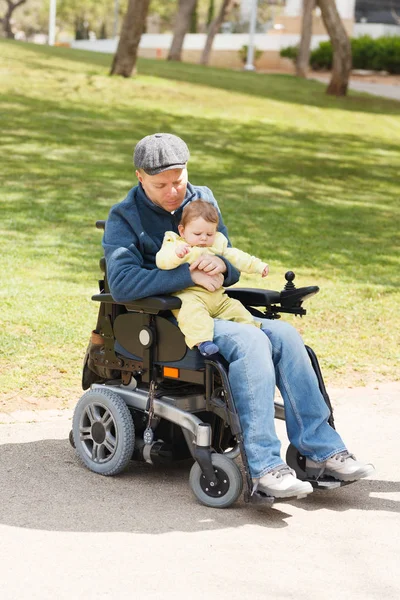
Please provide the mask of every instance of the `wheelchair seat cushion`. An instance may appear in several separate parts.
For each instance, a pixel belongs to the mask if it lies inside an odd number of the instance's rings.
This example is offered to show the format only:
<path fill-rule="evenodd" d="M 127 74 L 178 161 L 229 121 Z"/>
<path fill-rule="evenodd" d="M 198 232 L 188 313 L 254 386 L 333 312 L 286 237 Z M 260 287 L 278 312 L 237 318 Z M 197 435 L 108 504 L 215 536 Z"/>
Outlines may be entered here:
<path fill-rule="evenodd" d="M 183 369 L 194 370 L 199 370 L 205 367 L 204 359 L 197 349 L 188 350 L 188 347 L 185 356 L 179 360 L 163 360 L 165 361 L 155 360 L 155 364 L 175 367 Z M 141 361 L 142 357 L 134 354 L 125 349 L 118 341 L 116 341 L 114 347 L 116 353 L 121 356 L 132 360 Z"/>

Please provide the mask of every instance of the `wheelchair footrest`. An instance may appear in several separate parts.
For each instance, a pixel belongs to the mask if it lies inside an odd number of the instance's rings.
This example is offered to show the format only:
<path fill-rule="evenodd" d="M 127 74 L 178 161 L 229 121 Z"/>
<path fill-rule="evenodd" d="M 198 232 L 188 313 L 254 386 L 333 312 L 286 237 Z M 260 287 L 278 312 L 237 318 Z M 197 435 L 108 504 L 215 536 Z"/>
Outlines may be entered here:
<path fill-rule="evenodd" d="M 316 480 L 311 478 L 309 479 L 305 479 L 305 481 L 309 481 L 315 489 L 328 490 L 336 489 L 355 482 L 353 481 L 340 481 L 331 477 L 326 476 Z"/>
<path fill-rule="evenodd" d="M 274 496 L 269 496 L 260 491 L 256 491 L 252 494 L 246 493 L 245 496 L 245 500 L 246 502 L 250 502 L 256 504 L 261 504 L 271 506 L 274 504 L 275 500 Z"/>

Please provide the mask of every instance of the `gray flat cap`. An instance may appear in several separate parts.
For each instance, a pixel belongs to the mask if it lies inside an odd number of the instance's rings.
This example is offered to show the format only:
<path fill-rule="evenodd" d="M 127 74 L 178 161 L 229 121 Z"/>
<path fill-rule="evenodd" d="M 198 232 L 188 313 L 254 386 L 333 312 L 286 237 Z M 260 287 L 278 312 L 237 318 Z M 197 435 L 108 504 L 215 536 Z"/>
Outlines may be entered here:
<path fill-rule="evenodd" d="M 184 141 L 180 138 L 172 134 L 164 133 L 157 133 L 145 137 L 139 141 L 135 148 L 134 155 L 134 164 L 136 168 L 142 169 L 149 175 L 156 175 L 167 170 L 184 168 L 190 157 L 189 149 Z"/>

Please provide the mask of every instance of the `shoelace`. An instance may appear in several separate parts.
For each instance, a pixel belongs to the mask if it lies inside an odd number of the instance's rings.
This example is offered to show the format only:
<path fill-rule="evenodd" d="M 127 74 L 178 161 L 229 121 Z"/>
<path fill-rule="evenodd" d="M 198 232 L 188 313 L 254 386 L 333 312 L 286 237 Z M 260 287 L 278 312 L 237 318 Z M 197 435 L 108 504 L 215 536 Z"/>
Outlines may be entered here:
<path fill-rule="evenodd" d="M 277 478 L 280 478 L 288 474 L 294 475 L 295 477 L 295 472 L 290 467 L 286 465 L 282 465 L 273 470 L 268 474 L 270 474 Z"/>
<path fill-rule="evenodd" d="M 277 478 L 277 479 L 289 474 L 296 476 L 296 475 L 295 471 L 286 465 L 281 465 L 274 469 L 267 474 L 269 474 Z M 251 496 L 254 494 L 258 487 L 258 480 L 255 480 L 252 487 Z"/>
<path fill-rule="evenodd" d="M 334 459 L 343 463 L 344 462 L 349 458 L 353 458 L 355 461 L 355 456 L 347 451 L 343 451 L 337 454 L 333 457 Z"/>

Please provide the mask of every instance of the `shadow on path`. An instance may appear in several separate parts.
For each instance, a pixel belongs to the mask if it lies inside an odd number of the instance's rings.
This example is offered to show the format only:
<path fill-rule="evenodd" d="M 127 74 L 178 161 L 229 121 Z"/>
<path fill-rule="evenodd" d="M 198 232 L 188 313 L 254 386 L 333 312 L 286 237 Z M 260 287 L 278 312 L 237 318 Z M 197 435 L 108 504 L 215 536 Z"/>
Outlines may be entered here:
<path fill-rule="evenodd" d="M 201 505 L 194 499 L 188 484 L 189 466 L 188 462 L 168 467 L 156 467 L 141 463 L 134 463 L 122 475 L 112 478 L 101 477 L 85 469 L 79 462 L 67 440 L 46 440 L 30 443 L 0 445 L 0 486 L 1 523 L 10 526 L 54 531 L 129 532 L 156 534 L 178 531 L 186 532 L 215 530 L 242 526 L 250 524 L 271 528 L 280 528 L 288 526 L 286 519 L 292 516 L 280 509 L 278 502 L 271 508 L 247 505 L 241 500 L 232 507 L 224 510 L 211 509 Z M 371 497 L 371 492 L 400 492 L 400 482 L 366 481 L 333 492 L 315 493 L 307 500 L 294 501 L 293 504 L 307 511 L 322 509 L 341 511 L 352 509 L 399 512 L 399 502 Z"/>

